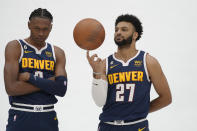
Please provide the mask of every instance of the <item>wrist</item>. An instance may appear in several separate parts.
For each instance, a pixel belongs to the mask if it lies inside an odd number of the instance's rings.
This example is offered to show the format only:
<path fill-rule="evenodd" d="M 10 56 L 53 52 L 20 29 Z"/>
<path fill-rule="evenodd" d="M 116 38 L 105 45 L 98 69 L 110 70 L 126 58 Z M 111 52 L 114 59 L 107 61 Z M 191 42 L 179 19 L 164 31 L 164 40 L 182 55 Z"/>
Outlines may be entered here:
<path fill-rule="evenodd" d="M 96 79 L 101 79 L 104 75 L 105 77 L 105 74 L 100 72 L 93 72 L 93 77 Z"/>
<path fill-rule="evenodd" d="M 94 72 L 93 70 L 93 74 L 96 75 L 102 75 L 102 73 L 100 72 Z"/>

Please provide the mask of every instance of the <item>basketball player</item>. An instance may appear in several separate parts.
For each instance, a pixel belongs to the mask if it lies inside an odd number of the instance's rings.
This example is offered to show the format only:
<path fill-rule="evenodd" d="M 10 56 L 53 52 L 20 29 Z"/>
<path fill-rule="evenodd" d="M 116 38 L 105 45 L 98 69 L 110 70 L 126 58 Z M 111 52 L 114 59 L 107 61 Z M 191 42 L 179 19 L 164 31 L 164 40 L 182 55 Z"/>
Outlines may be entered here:
<path fill-rule="evenodd" d="M 102 60 L 100 58 L 94 59 L 98 56 L 95 54 L 90 57 L 87 51 L 87 58 L 93 70 L 93 79 L 92 92 L 93 98 L 95 102 L 99 107 L 103 107 L 103 111 L 99 116 L 100 121 L 98 129 L 100 131 L 149 131 L 148 122 L 146 118 L 149 113 L 156 111 L 170 104 L 171 102 L 171 93 L 166 79 L 158 61 L 154 57 L 143 51 L 136 49 L 136 43 L 141 37 L 143 31 L 142 29 L 142 25 L 139 19 L 135 16 L 126 14 L 127 15 L 122 15 L 117 18 L 115 24 L 115 31 L 114 38 L 115 42 L 118 47 L 117 52 Z M 150 90 L 152 82 L 155 89 L 159 96 L 155 99 L 150 102 Z"/>
<path fill-rule="evenodd" d="M 66 61 L 64 51 L 58 47 L 45 42 L 52 28 L 53 17 L 50 12 L 45 9 L 38 8 L 32 12 L 29 18 L 28 26 L 30 31 L 30 35 L 28 38 L 24 39 L 15 40 L 8 43 L 5 50 L 5 61 L 4 74 L 5 86 L 9 99 L 11 107 L 9 111 L 9 116 L 6 131 L 58 131 L 58 122 L 55 110 L 54 109 L 54 104 L 58 102 L 55 96 L 63 97 L 65 95 L 67 88 L 67 77 L 65 69 L 65 63 Z"/>

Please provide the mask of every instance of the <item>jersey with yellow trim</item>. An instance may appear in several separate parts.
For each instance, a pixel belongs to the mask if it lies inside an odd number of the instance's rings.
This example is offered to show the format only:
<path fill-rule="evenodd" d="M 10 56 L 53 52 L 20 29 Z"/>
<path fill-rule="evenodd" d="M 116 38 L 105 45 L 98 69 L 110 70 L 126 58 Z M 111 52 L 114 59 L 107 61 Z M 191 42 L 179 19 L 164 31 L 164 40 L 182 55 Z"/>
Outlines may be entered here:
<path fill-rule="evenodd" d="M 114 54 L 109 56 L 106 60 L 106 70 L 108 82 L 108 91 L 106 103 L 103 108 L 103 112 L 101 113 L 99 118 L 100 120 L 105 122 L 109 121 L 120 120 L 132 121 L 144 118 L 148 115 L 150 100 L 150 91 L 151 83 L 148 77 L 148 76 L 145 59 L 147 54 L 143 51 L 138 51 L 138 53 L 132 58 L 126 62 L 126 63 L 118 59 L 114 56 Z"/>
<path fill-rule="evenodd" d="M 45 47 L 39 50 L 35 47 L 32 45 L 31 45 L 24 40 L 18 40 L 21 46 L 21 56 L 19 62 L 19 73 L 28 72 L 33 74 L 42 78 L 46 78 L 46 79 L 55 75 L 55 56 L 54 49 L 52 45 L 48 43 L 46 43 Z M 21 103 L 38 105 L 51 104 L 55 104 L 57 101 L 56 97 L 43 91 L 38 91 L 40 92 L 37 92 L 25 95 L 19 96 L 9 96 L 10 104 L 14 102 Z"/>

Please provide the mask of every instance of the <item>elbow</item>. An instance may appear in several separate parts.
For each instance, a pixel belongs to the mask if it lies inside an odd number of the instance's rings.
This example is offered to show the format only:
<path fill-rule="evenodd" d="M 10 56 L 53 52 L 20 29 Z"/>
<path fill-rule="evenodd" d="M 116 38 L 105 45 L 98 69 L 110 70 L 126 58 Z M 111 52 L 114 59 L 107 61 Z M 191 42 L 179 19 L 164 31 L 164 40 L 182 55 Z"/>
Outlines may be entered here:
<path fill-rule="evenodd" d="M 57 96 L 62 97 L 64 97 L 66 93 L 67 92 L 64 93 L 60 92 L 62 93 L 58 93 Z"/>
<path fill-rule="evenodd" d="M 172 97 L 170 96 L 167 101 L 167 103 L 168 105 L 172 103 Z"/>
<path fill-rule="evenodd" d="M 62 88 L 56 95 L 60 97 L 64 97 L 66 93 L 67 89 L 67 87 L 62 87 Z"/>
<path fill-rule="evenodd" d="M 92 95 L 94 102 L 98 107 L 103 107 L 105 105 L 106 101 L 106 99 L 100 96 L 101 97 L 94 95 Z"/>
<path fill-rule="evenodd" d="M 9 96 L 13 96 L 14 95 L 13 92 L 7 89 L 6 92 L 8 95 Z"/>
<path fill-rule="evenodd" d="M 67 78 L 60 76 L 58 77 L 57 78 L 56 76 L 55 81 L 57 85 L 55 87 L 58 89 L 56 95 L 60 97 L 64 97 L 66 93 L 67 89 Z"/>
<path fill-rule="evenodd" d="M 170 96 L 166 97 L 163 97 L 163 100 L 164 106 L 167 106 L 171 104 L 172 102 L 172 97 Z"/>
<path fill-rule="evenodd" d="M 9 96 L 15 96 L 15 92 L 13 87 L 9 86 L 5 86 L 6 92 L 8 95 Z"/>
<path fill-rule="evenodd" d="M 170 92 L 168 96 L 167 94 L 166 101 L 167 105 L 170 105 L 172 102 L 172 96 Z"/>

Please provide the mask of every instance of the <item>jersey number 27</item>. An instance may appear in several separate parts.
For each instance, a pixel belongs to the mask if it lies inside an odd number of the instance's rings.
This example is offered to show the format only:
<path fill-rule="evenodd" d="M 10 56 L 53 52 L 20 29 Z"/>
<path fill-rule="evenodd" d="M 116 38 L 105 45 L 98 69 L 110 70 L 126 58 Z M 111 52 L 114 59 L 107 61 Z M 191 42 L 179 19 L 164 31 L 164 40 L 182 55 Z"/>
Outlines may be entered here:
<path fill-rule="evenodd" d="M 117 84 L 116 87 L 116 100 L 117 102 L 121 102 L 124 101 L 124 97 L 125 87 L 126 85 L 126 90 L 130 90 L 129 95 L 128 101 L 131 102 L 133 101 L 133 99 L 135 88 L 135 84 Z"/>

